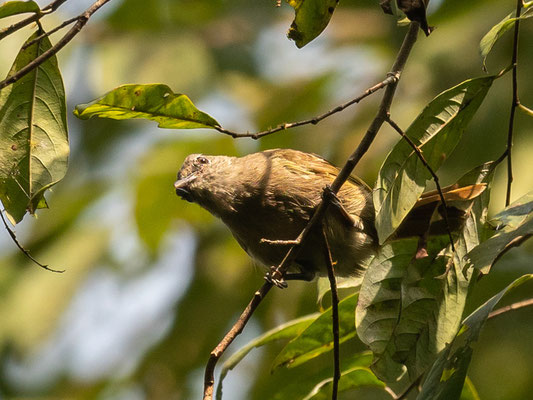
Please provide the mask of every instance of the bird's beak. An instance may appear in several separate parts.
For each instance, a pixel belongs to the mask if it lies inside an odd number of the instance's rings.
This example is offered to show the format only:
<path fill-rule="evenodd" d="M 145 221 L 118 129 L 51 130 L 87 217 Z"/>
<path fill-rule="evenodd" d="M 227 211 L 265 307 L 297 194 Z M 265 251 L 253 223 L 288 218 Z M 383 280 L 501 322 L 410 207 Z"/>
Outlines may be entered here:
<path fill-rule="evenodd" d="M 174 183 L 176 194 L 186 201 L 193 202 L 190 191 L 188 189 L 188 184 L 196 179 L 196 175 L 189 175 L 189 176 L 179 179 Z"/>

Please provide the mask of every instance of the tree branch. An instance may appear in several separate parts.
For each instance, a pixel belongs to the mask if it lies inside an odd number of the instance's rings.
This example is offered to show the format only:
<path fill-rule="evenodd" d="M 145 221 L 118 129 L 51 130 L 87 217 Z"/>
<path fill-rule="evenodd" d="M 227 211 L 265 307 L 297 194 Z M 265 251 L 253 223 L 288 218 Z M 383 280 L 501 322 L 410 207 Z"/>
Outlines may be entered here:
<path fill-rule="evenodd" d="M 331 190 L 336 193 L 348 178 L 358 162 L 368 149 L 373 141 L 389 112 L 399 78 L 417 38 L 419 23 L 411 22 L 408 30 L 389 76 L 393 80 L 387 86 L 377 114 L 366 133 L 362 141 L 341 170 L 332 185 Z M 272 287 L 272 282 L 267 282 L 255 293 L 253 298 L 241 315 L 239 319 L 215 349 L 211 353 L 206 368 L 204 378 L 204 400 L 212 400 L 214 383 L 214 372 L 216 364 L 229 345 L 242 330 L 261 301 Z M 272 277 L 281 279 L 298 254 L 309 233 L 322 219 L 328 205 L 327 199 L 323 199 L 314 213 L 311 219 L 296 240 L 296 244 L 291 247 L 280 264 L 275 270 Z"/>
<path fill-rule="evenodd" d="M 518 309 L 530 306 L 533 306 L 533 298 L 529 299 L 514 303 L 498 309 L 493 311 L 488 315 L 488 319 L 490 319 L 510 311 L 518 310 Z"/>
<path fill-rule="evenodd" d="M 322 232 L 324 248 L 325 263 L 327 267 L 328 277 L 330 284 L 332 303 L 332 322 L 333 344 L 333 348 L 334 370 L 332 384 L 332 400 L 337 400 L 338 386 L 341 375 L 340 368 L 340 349 L 338 305 L 339 301 L 335 275 L 334 272 L 334 264 L 329 243 L 327 237 L 326 231 L 324 222 L 322 224 Z"/>
<path fill-rule="evenodd" d="M 512 61 L 512 88 L 513 92 L 509 123 L 507 143 L 507 184 L 506 201 L 505 205 L 508 206 L 511 201 L 511 188 L 513 180 L 512 161 L 512 155 L 513 137 L 515 113 L 516 109 L 520 104 L 518 95 L 517 72 L 518 45 L 520 20 L 519 19 L 523 5 L 522 0 L 517 0 L 516 11 L 516 18 L 514 30 Z"/>
<path fill-rule="evenodd" d="M 377 91 L 397 81 L 397 79 L 394 75 L 390 74 L 386 79 L 365 90 L 361 95 L 318 116 L 308 119 L 296 122 L 281 124 L 274 128 L 254 133 L 247 132 L 245 133 L 239 133 L 229 130 L 227 130 L 219 126 L 213 127 L 218 131 L 234 138 L 240 138 L 249 137 L 253 139 L 257 139 L 287 129 L 311 124 L 316 125 L 324 119 L 347 108 L 352 105 L 358 103 L 365 98 Z"/>
<path fill-rule="evenodd" d="M 33 60 L 24 67 L 7 78 L 0 82 L 0 89 L 1 89 L 17 81 L 25 75 L 40 65 L 58 52 L 77 35 L 86 24 L 91 16 L 101 7 L 111 0 L 98 0 L 90 6 L 86 11 L 78 16 L 76 24 L 52 47 Z"/>
<path fill-rule="evenodd" d="M 68 0 L 54 0 L 49 4 L 42 9 L 40 13 L 35 13 L 27 18 L 17 22 L 10 26 L 1 30 L 0 31 L 0 40 L 22 28 L 38 20 L 45 15 L 49 14 L 55 11 L 61 5 Z"/>

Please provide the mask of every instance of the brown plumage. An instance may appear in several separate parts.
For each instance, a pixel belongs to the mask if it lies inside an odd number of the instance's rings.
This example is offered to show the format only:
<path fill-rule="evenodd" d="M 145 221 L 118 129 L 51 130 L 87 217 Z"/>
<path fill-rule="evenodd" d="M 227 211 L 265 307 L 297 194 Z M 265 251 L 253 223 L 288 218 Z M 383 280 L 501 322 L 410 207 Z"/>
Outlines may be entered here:
<path fill-rule="evenodd" d="M 242 157 L 213 156 L 194 154 L 188 156 L 178 174 L 178 180 L 175 184 L 176 193 L 184 199 L 198 204 L 223 221 L 229 228 L 243 249 L 254 259 L 267 266 L 278 265 L 286 253 L 289 245 L 268 243 L 275 240 L 294 240 L 309 221 L 313 211 L 320 202 L 324 187 L 331 184 L 340 170 L 319 156 L 289 149 L 275 149 L 252 154 Z M 366 261 L 374 252 L 377 245 L 371 189 L 359 179 L 351 177 L 342 187 L 338 194 L 339 204 L 330 204 L 324 219 L 326 231 L 332 254 L 336 262 L 335 271 L 338 276 L 351 276 L 360 274 Z M 323 276 L 327 274 L 321 230 L 313 232 L 296 261 L 291 275 L 285 278 L 311 280 L 316 274 Z M 402 236 L 412 236 L 423 233 L 409 232 L 409 227 L 401 227 L 407 233 Z M 438 198 L 427 201 L 427 195 L 424 205 L 428 209 L 427 203 L 438 203 Z"/>

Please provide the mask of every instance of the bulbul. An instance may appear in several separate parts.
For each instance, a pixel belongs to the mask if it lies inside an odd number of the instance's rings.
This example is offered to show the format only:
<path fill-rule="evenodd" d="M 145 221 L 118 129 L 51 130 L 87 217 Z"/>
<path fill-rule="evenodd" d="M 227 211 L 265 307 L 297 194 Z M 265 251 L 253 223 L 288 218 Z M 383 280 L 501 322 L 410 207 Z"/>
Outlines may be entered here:
<path fill-rule="evenodd" d="M 296 239 L 308 222 L 321 199 L 324 188 L 332 183 L 340 170 L 319 156 L 290 149 L 274 149 L 238 157 L 191 154 L 186 158 L 178 174 L 175 186 L 176 194 L 187 201 L 196 203 L 220 219 L 227 225 L 242 248 L 255 260 L 268 267 L 279 265 L 291 245 L 286 242 Z M 335 275 L 343 277 L 361 275 L 367 260 L 376 252 L 378 242 L 374 222 L 374 213 L 371 189 L 360 179 L 351 176 L 342 187 L 328 208 L 323 221 L 328 243 L 335 263 Z M 311 233 L 285 279 L 312 280 L 316 275 L 327 276 L 327 268 L 325 264 L 323 230 L 317 229 Z M 426 235 L 435 225 L 436 233 L 446 233 L 446 225 L 434 223 L 435 209 L 439 206 L 440 198 L 434 191 L 423 195 L 399 229 L 397 235 L 401 237 Z M 464 212 L 451 207 L 447 209 L 452 229 L 457 229 L 464 217 Z M 461 192 L 460 197 L 475 197 L 483 190 L 479 188 L 451 188 L 446 188 L 446 193 Z"/>

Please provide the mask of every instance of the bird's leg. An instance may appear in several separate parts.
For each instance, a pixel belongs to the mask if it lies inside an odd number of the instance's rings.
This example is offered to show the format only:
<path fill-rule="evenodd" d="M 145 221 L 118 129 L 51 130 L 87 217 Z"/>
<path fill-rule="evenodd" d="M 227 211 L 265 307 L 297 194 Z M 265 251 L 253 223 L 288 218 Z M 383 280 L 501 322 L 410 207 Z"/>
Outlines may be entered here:
<path fill-rule="evenodd" d="M 285 280 L 281 273 L 277 270 L 277 266 L 271 266 L 269 271 L 265 274 L 264 279 L 268 282 L 276 286 L 281 289 L 287 288 L 289 286 L 288 285 Z"/>
<path fill-rule="evenodd" d="M 287 280 L 293 280 L 312 281 L 315 277 L 316 273 L 312 270 L 304 268 L 300 264 L 295 264 L 298 269 L 298 272 L 294 272 L 286 273 L 282 278 L 276 266 L 272 266 L 269 271 L 265 275 L 265 280 L 268 282 L 273 284 L 278 287 L 283 289 L 288 287 Z"/>

